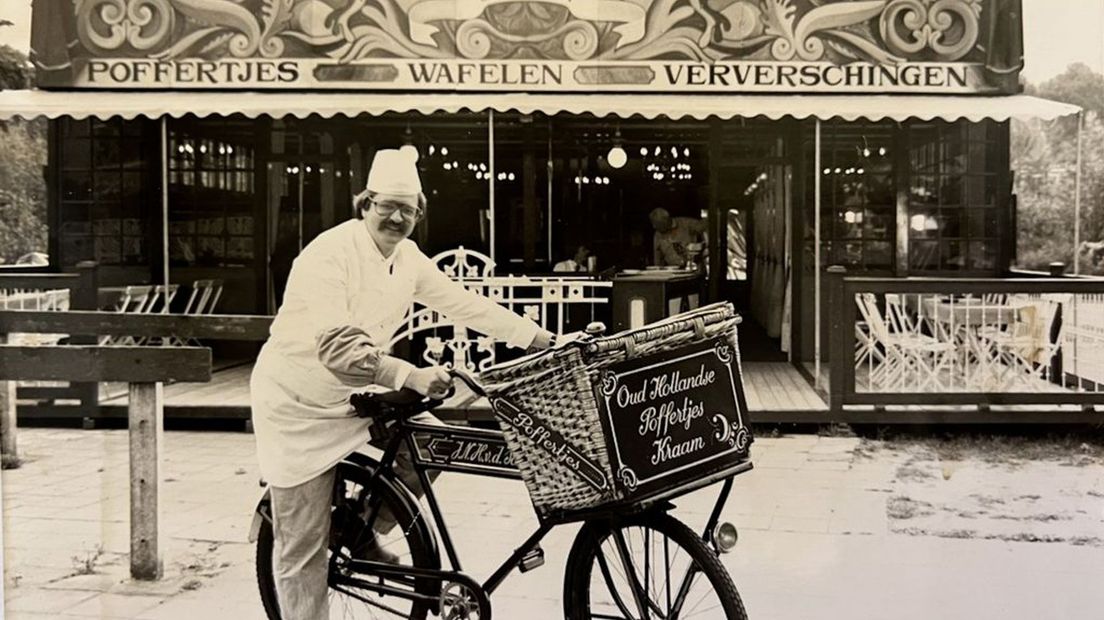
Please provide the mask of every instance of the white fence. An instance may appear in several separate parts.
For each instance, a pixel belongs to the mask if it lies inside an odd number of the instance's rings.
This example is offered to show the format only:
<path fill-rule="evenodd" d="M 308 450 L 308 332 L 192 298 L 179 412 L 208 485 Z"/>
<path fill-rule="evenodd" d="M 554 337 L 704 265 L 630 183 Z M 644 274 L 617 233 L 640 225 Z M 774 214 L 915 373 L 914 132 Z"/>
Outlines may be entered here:
<path fill-rule="evenodd" d="M 855 336 L 855 389 L 870 392 L 1039 392 L 1061 391 L 1104 392 L 1104 295 L 1063 293 L 1028 294 L 1022 293 L 1005 294 L 861 293 L 854 295 L 858 309 Z"/>

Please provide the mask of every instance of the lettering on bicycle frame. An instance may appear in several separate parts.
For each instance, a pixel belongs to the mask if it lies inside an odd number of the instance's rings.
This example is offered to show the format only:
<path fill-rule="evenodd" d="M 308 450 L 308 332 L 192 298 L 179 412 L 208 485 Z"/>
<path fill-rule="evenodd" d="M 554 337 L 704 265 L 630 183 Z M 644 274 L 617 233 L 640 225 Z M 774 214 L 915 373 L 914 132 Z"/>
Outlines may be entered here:
<path fill-rule="evenodd" d="M 480 469 L 508 472 L 516 472 L 517 468 L 510 452 L 503 439 L 498 438 L 465 436 L 444 432 L 439 433 L 415 432 L 413 438 L 419 461 L 429 465 L 445 467 L 460 466 L 468 466 Z"/>

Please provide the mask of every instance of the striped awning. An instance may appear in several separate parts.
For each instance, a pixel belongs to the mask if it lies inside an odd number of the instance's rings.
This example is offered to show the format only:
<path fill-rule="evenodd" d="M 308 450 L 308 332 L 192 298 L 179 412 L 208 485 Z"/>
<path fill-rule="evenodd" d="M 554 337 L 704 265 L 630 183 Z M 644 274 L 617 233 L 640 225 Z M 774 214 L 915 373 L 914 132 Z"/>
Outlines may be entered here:
<path fill-rule="evenodd" d="M 769 118 L 868 120 L 894 119 L 997 120 L 1038 118 L 1048 120 L 1081 112 L 1078 106 L 1025 95 L 1001 96 L 864 95 L 791 95 L 561 94 L 471 93 L 237 92 L 149 91 L 133 92 L 13 90 L 0 92 L 0 119 L 47 117 L 98 118 L 179 117 L 191 114 L 200 117 L 233 115 L 283 117 L 379 115 L 390 112 L 444 113 L 496 111 L 502 112 L 592 114 L 598 117 L 692 119 Z"/>

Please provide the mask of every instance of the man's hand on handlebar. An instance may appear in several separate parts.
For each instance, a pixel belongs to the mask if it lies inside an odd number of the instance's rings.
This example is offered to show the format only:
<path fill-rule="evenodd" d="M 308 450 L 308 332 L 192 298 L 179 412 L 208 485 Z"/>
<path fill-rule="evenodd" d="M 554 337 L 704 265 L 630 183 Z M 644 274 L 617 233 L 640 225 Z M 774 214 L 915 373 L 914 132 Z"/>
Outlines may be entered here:
<path fill-rule="evenodd" d="M 557 338 L 551 331 L 541 329 L 535 336 L 533 341 L 530 346 L 530 350 L 543 350 L 553 347 Z"/>
<path fill-rule="evenodd" d="M 453 378 L 446 369 L 440 366 L 430 366 L 413 370 L 405 381 L 404 386 L 430 398 L 437 399 L 444 399 L 447 395 L 452 386 Z"/>

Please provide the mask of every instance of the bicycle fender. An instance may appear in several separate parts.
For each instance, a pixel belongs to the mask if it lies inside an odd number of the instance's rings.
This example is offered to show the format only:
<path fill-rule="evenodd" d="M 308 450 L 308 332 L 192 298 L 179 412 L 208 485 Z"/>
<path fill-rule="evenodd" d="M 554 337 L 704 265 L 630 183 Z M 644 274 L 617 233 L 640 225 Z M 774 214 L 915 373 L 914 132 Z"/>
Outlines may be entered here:
<path fill-rule="evenodd" d="M 255 543 L 258 539 L 261 526 L 264 521 L 272 522 L 271 511 L 271 491 L 266 487 L 257 505 L 249 532 L 248 539 L 250 543 Z"/>
<path fill-rule="evenodd" d="M 384 473 L 379 479 L 392 490 L 397 498 L 404 503 L 404 507 L 412 514 L 419 515 L 413 526 L 428 544 L 430 555 L 433 559 L 434 565 L 427 568 L 441 569 L 440 552 L 435 531 L 428 526 L 427 519 L 422 516 L 423 511 L 418 500 L 412 491 L 400 480 L 391 473 Z M 353 452 L 343 462 L 347 463 L 373 473 L 378 464 L 373 458 L 358 452 Z"/>

